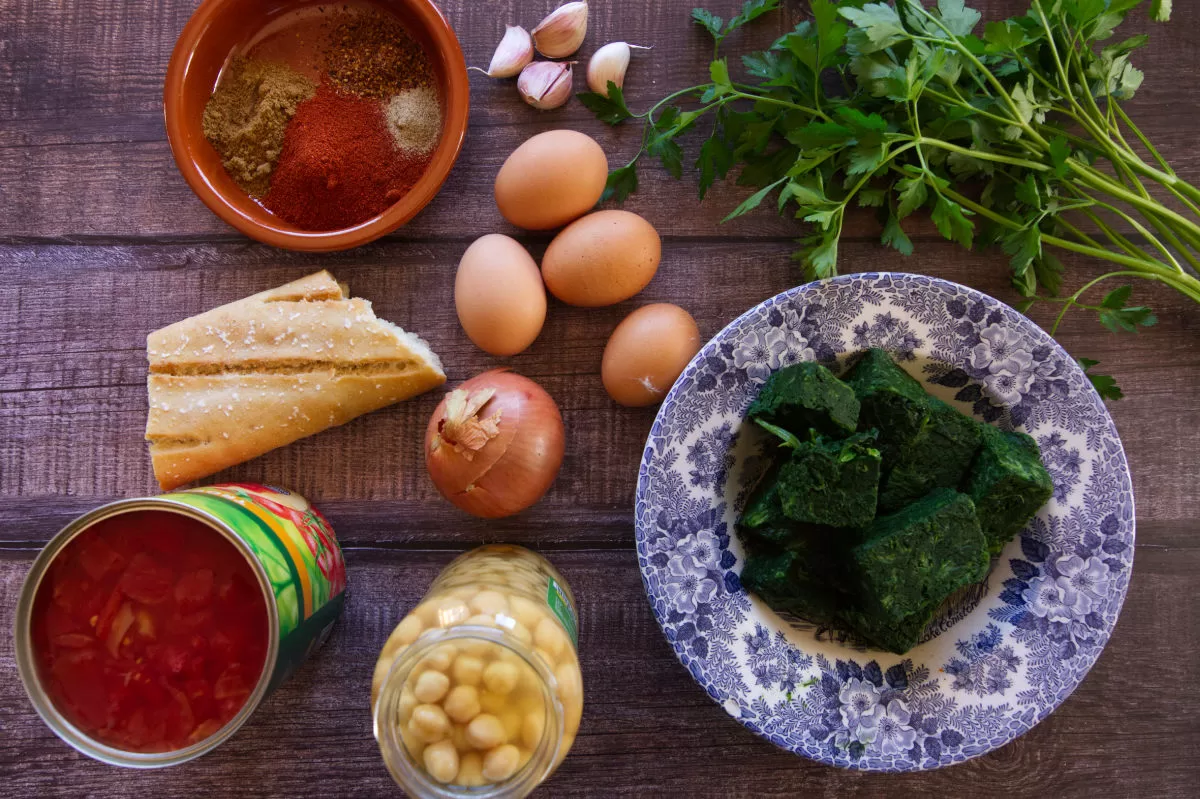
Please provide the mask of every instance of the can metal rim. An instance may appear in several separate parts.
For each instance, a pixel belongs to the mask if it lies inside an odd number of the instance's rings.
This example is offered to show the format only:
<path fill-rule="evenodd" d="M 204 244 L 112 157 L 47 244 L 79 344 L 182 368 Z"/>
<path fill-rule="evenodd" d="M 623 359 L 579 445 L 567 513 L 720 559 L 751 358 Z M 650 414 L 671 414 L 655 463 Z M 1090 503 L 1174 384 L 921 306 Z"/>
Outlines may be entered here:
<path fill-rule="evenodd" d="M 279 656 L 279 618 L 274 594 L 265 568 L 250 548 L 228 524 L 205 511 L 184 503 L 161 497 L 150 497 L 115 501 L 95 509 L 71 522 L 51 538 L 36 558 L 19 594 L 15 612 L 14 639 L 18 671 L 25 691 L 40 717 L 60 739 L 85 755 L 112 765 L 141 769 L 160 768 L 187 762 L 211 751 L 230 737 L 245 723 L 265 697 Z M 50 565 L 70 541 L 99 522 L 122 514 L 143 510 L 154 510 L 180 514 L 204 523 L 234 545 L 252 567 L 262 591 L 267 612 L 268 647 L 261 674 L 252 693 L 238 713 L 219 730 L 203 740 L 183 749 L 159 753 L 141 753 L 125 751 L 99 742 L 72 724 L 55 706 L 43 689 L 34 656 L 30 626 L 34 602 L 41 583 Z"/>

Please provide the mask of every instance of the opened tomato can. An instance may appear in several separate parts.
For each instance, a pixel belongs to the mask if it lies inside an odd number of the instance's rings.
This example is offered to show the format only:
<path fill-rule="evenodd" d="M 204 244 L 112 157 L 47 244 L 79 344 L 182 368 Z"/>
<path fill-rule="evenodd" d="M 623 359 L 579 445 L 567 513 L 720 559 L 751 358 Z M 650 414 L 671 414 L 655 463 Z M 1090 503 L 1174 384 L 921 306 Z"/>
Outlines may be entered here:
<path fill-rule="evenodd" d="M 36 711 L 58 736 L 82 753 L 110 764 L 138 768 L 164 767 L 195 759 L 227 740 L 250 716 L 260 703 L 326 640 L 345 603 L 346 572 L 342 553 L 329 522 L 301 496 L 277 487 L 247 484 L 225 484 L 109 503 L 72 522 L 46 545 L 27 576 L 18 600 L 14 637 L 19 674 Z"/>

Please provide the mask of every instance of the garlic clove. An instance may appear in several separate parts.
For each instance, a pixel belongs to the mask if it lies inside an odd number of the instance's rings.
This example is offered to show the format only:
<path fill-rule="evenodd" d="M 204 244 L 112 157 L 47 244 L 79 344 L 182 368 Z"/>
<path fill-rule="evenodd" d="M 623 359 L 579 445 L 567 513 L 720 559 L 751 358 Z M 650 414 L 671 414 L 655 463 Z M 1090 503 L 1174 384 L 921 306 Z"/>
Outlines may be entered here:
<path fill-rule="evenodd" d="M 587 0 L 579 0 L 564 4 L 544 18 L 532 31 L 533 43 L 539 53 L 550 58 L 565 58 L 576 52 L 582 43 L 587 30 Z"/>
<path fill-rule="evenodd" d="M 526 66 L 521 72 L 517 82 L 518 90 L 523 100 L 531 106 L 540 110 L 548 110 L 560 107 L 570 99 L 573 77 L 573 62 L 535 62 Z"/>
<path fill-rule="evenodd" d="M 651 48 L 620 42 L 612 42 L 598 49 L 589 60 L 586 77 L 589 88 L 596 93 L 608 98 L 608 83 L 612 82 L 619 88 L 623 88 L 624 77 L 630 61 L 631 49 L 649 49 Z"/>
<path fill-rule="evenodd" d="M 532 61 L 534 53 L 532 38 L 529 32 L 520 26 L 507 25 L 505 34 L 494 53 L 487 71 L 474 67 L 469 68 L 495 78 L 506 78 L 516 76 Z"/>

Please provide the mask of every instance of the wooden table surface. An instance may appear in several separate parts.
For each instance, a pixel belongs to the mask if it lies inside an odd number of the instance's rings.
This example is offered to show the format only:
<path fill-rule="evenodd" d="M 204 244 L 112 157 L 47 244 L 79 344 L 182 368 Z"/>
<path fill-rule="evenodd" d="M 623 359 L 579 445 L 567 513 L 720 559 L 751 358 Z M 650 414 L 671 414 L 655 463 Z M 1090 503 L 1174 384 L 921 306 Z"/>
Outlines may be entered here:
<path fill-rule="evenodd" d="M 1087 680 L 1050 719 L 1009 746 L 955 768 L 901 777 L 829 769 L 779 750 L 735 723 L 692 682 L 667 645 L 645 601 L 633 547 L 632 500 L 639 456 L 655 411 L 617 408 L 602 390 L 598 367 L 606 335 L 630 309 L 653 300 L 680 303 L 694 314 L 706 338 L 751 305 L 803 280 L 789 255 L 797 226 L 764 210 L 722 227 L 716 223 L 746 193 L 729 184 L 698 203 L 693 176 L 679 184 L 652 166 L 627 207 L 646 216 L 662 232 L 664 257 L 657 277 L 640 296 L 614 307 L 588 311 L 552 302 L 546 327 L 533 348 L 512 360 L 492 359 L 472 346 L 457 324 L 450 296 L 456 260 L 474 237 L 495 230 L 515 235 L 539 255 L 549 237 L 512 230 L 495 210 L 490 185 L 503 158 L 527 136 L 552 127 L 574 127 L 598 137 L 616 164 L 634 152 L 636 131 L 603 127 L 576 100 L 556 112 L 538 113 L 520 104 L 513 85 L 473 74 L 470 130 L 461 157 L 439 197 L 410 225 L 374 245 L 338 255 L 298 255 L 255 244 L 219 221 L 191 193 L 173 164 L 162 127 L 161 86 L 172 43 L 194 7 L 193 0 L 4 0 L 0 5 L 0 627 L 8 631 L 21 582 L 40 545 L 71 518 L 108 500 L 156 493 L 142 436 L 146 413 L 144 336 L 152 329 L 322 268 L 330 269 L 385 317 L 425 336 L 444 359 L 451 384 L 506 362 L 544 385 L 561 405 L 570 440 L 564 468 L 545 501 L 518 517 L 494 523 L 466 517 L 439 499 L 421 465 L 421 435 L 440 392 L 381 411 L 230 470 L 219 478 L 292 486 L 325 509 L 346 549 L 351 587 L 346 611 L 327 647 L 265 703 L 236 738 L 196 763 L 140 774 L 94 763 L 61 743 L 36 717 L 17 680 L 11 636 L 0 635 L 0 784 L 8 796 L 396 795 L 369 731 L 368 686 L 374 660 L 389 631 L 455 553 L 484 541 L 523 542 L 548 554 L 580 598 L 586 700 L 582 731 L 570 756 L 539 796 L 1012 795 L 1195 796 L 1200 782 L 1200 494 L 1195 453 L 1200 451 L 1200 310 L 1170 293 L 1138 289 L 1162 321 L 1139 336 L 1115 336 L 1084 317 L 1068 321 L 1058 338 L 1071 353 L 1097 358 L 1120 378 L 1129 398 L 1111 405 L 1132 469 L 1138 509 L 1136 569 L 1115 635 Z M 704 78 L 710 42 L 687 18 L 694 1 L 593 0 L 584 57 L 605 41 L 622 39 L 655 47 L 634 57 L 627 89 L 634 106 Z M 1184 176 L 1200 180 L 1194 132 L 1200 98 L 1200 3 L 1176 3 L 1174 23 L 1154 28 L 1152 45 L 1137 58 L 1147 77 L 1132 114 Z M 1012 302 L 1002 253 L 967 254 L 923 226 L 910 260 L 877 246 L 871 218 L 850 220 L 841 268 L 919 271 L 961 282 Z M 506 21 L 532 26 L 557 0 L 443 0 L 470 64 L 486 64 Z M 740 40 L 764 45 L 807 13 L 807 3 L 789 0 L 786 13 L 767 17 Z M 976 2 L 990 19 L 1024 10 L 1025 1 Z M 1071 261 L 1072 283 L 1097 273 L 1095 263 Z M 713 10 L 731 17 L 736 0 L 710 0 Z"/>

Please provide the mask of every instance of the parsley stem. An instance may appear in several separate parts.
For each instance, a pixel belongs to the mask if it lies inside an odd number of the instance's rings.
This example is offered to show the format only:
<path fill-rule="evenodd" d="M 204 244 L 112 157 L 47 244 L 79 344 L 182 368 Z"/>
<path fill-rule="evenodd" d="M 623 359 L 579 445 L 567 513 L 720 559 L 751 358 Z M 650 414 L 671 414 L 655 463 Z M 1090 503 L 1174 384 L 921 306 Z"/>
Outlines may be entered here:
<path fill-rule="evenodd" d="M 1176 174 L 1172 167 L 1158 151 L 1149 140 L 1128 116 L 1120 105 L 1110 100 L 1113 104 L 1117 114 L 1125 125 L 1132 131 L 1135 136 L 1150 153 L 1160 166 L 1165 171 L 1172 176 Z"/>
<path fill-rule="evenodd" d="M 1138 257 L 1115 252 L 1108 249 L 1082 245 L 1070 240 L 1048 234 L 1042 234 L 1042 242 L 1077 253 L 1110 261 L 1135 270 L 1157 274 L 1179 291 L 1200 303 L 1200 281 L 1186 273 L 1181 274 L 1143 253 Z M 948 188 L 943 188 L 941 193 L 968 209 L 1010 230 L 1023 230 L 1024 226 Z M 931 176 L 925 175 L 926 182 L 933 186 Z"/>
<path fill-rule="evenodd" d="M 1139 256 L 1143 253 L 1118 232 L 1109 230 L 1096 215 L 1086 209 L 1080 209 L 1083 214 L 1098 227 L 1102 228 L 1103 232 L 1121 248 L 1131 255 Z M 1085 233 L 1065 218 L 1059 217 L 1056 222 L 1086 245 L 1100 248 L 1104 246 L 1089 235 Z"/>
<path fill-rule="evenodd" d="M 805 106 L 771 97 L 767 96 L 752 94 L 743 91 L 735 90 L 726 96 L 733 98 L 751 100 L 757 102 L 763 102 L 800 111 L 811 116 L 817 116 L 829 120 L 829 117 L 822 112 Z"/>
<path fill-rule="evenodd" d="M 1148 200 L 1134 193 L 1097 170 L 1070 157 L 1067 161 L 1068 168 L 1078 176 L 1081 182 L 1137 208 L 1157 215 L 1172 222 L 1184 231 L 1200 240 L 1200 226 L 1171 209 L 1153 200 Z"/>
<path fill-rule="evenodd" d="M 675 99 L 682 96 L 709 88 L 714 84 L 709 83 L 694 86 L 679 90 L 668 95 L 653 105 L 643 113 L 634 115 L 634 117 L 644 119 L 650 116 L 662 106 Z"/>
<path fill-rule="evenodd" d="M 1172 253 L 1152 234 L 1139 222 L 1121 209 L 1094 197 L 1073 184 L 1067 184 L 1071 191 L 1079 197 L 1088 201 L 1095 207 L 1102 208 L 1122 219 L 1132 227 L 1173 265 L 1177 271 L 1182 272 L 1182 268 Z M 1139 255 L 1145 254 L 1139 250 L 1121 234 L 1113 230 L 1101 220 L 1099 216 L 1089 209 L 1083 209 L 1084 214 L 1099 227 L 1119 246 L 1132 254 Z M 1180 247 L 1182 253 L 1187 251 L 1176 238 L 1175 244 Z M 1159 228 L 1159 232 L 1164 233 L 1170 229 Z M 1153 220 L 1147 220 L 1154 224 Z"/>
<path fill-rule="evenodd" d="M 1045 172 L 1050 171 L 1052 167 L 1044 163 L 1033 162 L 1028 160 L 970 149 L 940 139 L 924 137 L 919 135 L 912 140 L 919 144 L 925 144 L 980 160 L 1007 164 L 1033 170 Z"/>

